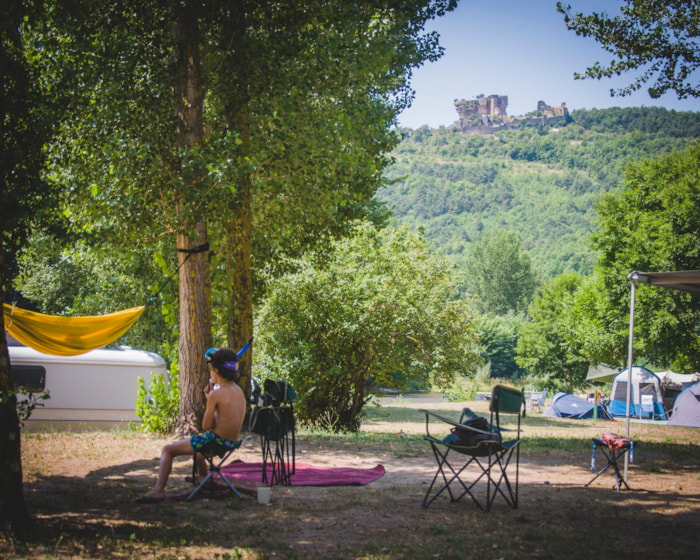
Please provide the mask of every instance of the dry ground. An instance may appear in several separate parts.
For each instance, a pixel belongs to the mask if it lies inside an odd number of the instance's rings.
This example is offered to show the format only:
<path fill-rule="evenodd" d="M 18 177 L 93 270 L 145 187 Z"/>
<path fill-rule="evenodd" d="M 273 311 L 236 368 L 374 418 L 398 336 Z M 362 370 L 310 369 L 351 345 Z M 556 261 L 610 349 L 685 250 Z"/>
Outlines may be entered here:
<path fill-rule="evenodd" d="M 23 456 L 26 499 L 36 519 L 37 539 L 28 545 L 0 540 L 0 558 L 247 558 L 498 559 L 525 558 L 551 559 L 698 558 L 697 532 L 700 527 L 700 454 L 697 442 L 700 430 L 632 423 L 632 437 L 638 443 L 629 473 L 630 491 L 613 492 L 613 475 L 606 473 L 588 488 L 591 437 L 607 431 L 625 433 L 625 425 L 600 421 L 571 421 L 528 416 L 520 469 L 520 507 L 513 511 L 497 500 L 491 513 L 483 514 L 467 499 L 455 504 L 439 497 L 427 510 L 420 504 L 435 467 L 430 449 L 420 436 L 425 428 L 422 415 L 415 410 L 424 407 L 453 416 L 464 404 L 401 399 L 382 399 L 383 407 L 372 409 L 362 431 L 377 434 L 339 437 L 301 433 L 297 441 L 297 460 L 318 465 L 363 466 L 385 465 L 386 475 L 364 487 L 273 487 L 270 505 L 259 505 L 253 498 L 202 498 L 189 503 L 173 499 L 157 505 L 135 505 L 132 500 L 152 484 L 163 439 L 137 433 L 100 432 L 86 433 L 24 433 Z M 186 491 L 190 462 L 176 463 L 169 490 Z M 260 461 L 259 442 L 251 436 L 236 457 L 248 461 Z M 468 403 L 475 410 L 485 410 L 484 402 Z"/>

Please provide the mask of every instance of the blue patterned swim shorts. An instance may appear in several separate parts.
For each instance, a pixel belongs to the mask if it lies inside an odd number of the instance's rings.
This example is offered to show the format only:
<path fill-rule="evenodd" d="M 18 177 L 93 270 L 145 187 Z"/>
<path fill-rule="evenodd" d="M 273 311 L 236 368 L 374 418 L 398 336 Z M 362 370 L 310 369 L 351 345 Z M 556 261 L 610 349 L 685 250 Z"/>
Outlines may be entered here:
<path fill-rule="evenodd" d="M 235 449 L 240 446 L 240 441 L 231 441 L 223 438 L 214 433 L 214 432 L 210 430 L 201 434 L 192 436 L 190 442 L 192 447 L 195 452 L 210 451 L 218 449 L 225 451 Z"/>

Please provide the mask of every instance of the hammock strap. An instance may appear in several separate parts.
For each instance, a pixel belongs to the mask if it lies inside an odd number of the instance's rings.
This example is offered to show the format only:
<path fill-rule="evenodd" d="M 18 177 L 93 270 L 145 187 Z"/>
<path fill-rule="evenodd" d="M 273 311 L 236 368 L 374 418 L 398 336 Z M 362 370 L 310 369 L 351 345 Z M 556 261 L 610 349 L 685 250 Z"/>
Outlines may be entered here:
<path fill-rule="evenodd" d="M 186 254 L 186 256 L 173 273 L 164 281 L 153 295 L 149 298 L 148 302 L 149 304 L 155 301 L 162 291 L 177 274 L 182 267 L 193 254 L 204 252 L 209 250 L 210 246 L 208 242 L 202 244 L 190 249 L 178 248 L 176 252 Z"/>

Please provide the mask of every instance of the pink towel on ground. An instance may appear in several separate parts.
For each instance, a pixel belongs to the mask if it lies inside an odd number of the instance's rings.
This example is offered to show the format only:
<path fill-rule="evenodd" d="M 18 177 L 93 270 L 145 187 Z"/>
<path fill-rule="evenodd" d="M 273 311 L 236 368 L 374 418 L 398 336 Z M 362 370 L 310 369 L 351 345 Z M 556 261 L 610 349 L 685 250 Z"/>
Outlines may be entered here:
<path fill-rule="evenodd" d="M 331 486 L 364 485 L 379 479 L 385 472 L 384 467 L 380 464 L 372 468 L 340 467 L 327 467 L 315 466 L 304 463 L 296 462 L 295 474 L 291 476 L 291 486 Z M 256 483 L 262 483 L 262 463 L 246 463 L 237 459 L 222 468 L 222 473 L 233 481 L 238 480 Z M 268 479 L 271 475 L 270 464 L 268 466 Z"/>

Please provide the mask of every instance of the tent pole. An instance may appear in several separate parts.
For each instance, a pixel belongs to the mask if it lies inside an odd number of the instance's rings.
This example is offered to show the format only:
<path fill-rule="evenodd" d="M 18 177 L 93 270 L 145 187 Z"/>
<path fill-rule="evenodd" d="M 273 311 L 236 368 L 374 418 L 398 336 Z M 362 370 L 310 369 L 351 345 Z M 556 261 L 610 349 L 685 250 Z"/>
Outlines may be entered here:
<path fill-rule="evenodd" d="M 633 359 L 634 327 L 636 288 L 636 284 L 634 280 L 633 272 L 629 277 L 631 284 L 630 309 L 629 333 L 628 352 L 628 359 L 627 363 L 628 375 L 626 397 L 626 437 L 630 439 L 630 414 Z M 623 478 L 626 484 L 628 480 L 629 456 L 629 450 L 624 457 L 624 474 Z"/>

